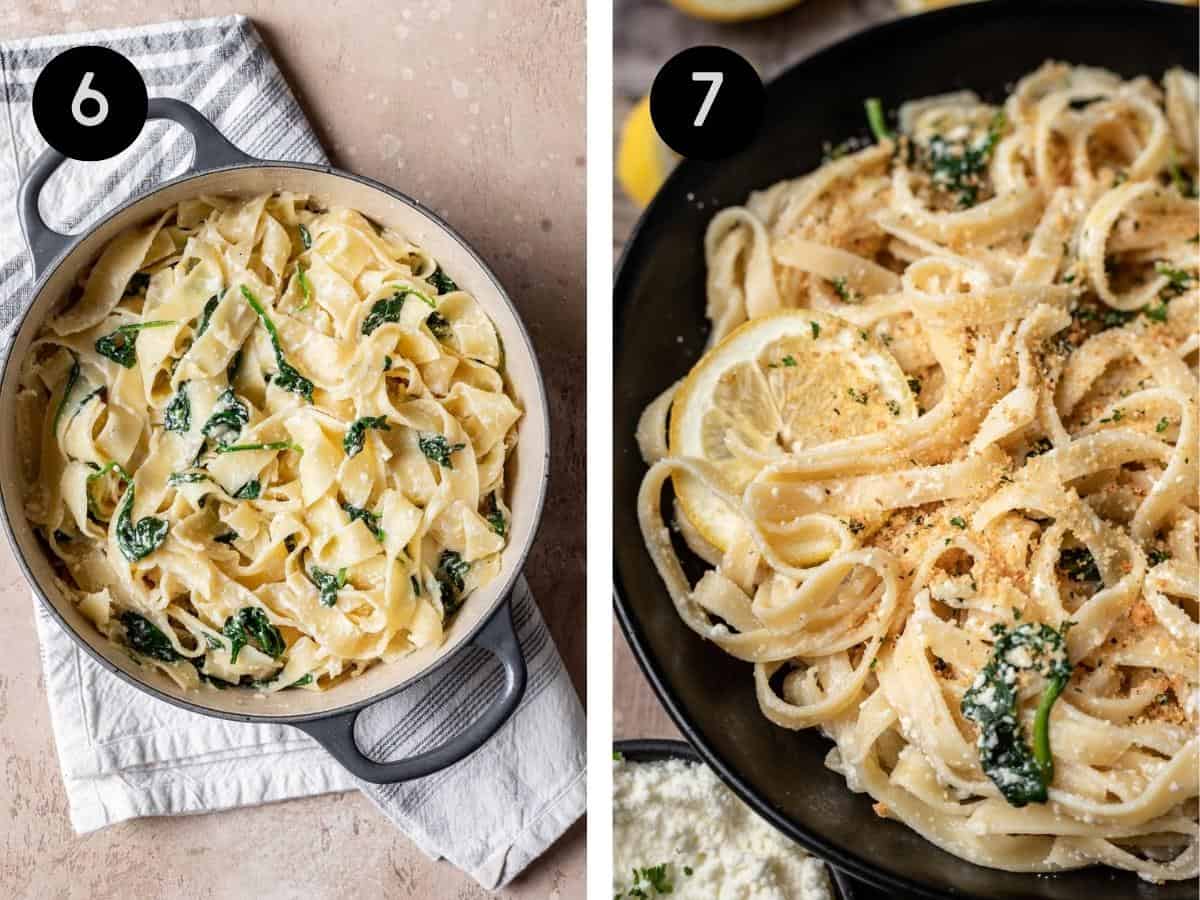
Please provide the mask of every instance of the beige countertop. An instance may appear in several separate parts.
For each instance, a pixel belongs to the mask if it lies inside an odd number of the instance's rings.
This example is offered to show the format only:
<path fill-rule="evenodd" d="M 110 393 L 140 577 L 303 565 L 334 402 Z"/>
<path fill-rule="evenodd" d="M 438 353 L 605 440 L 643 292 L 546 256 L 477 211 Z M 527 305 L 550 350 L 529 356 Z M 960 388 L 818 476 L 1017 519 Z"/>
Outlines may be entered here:
<path fill-rule="evenodd" d="M 582 0 L 413 0 L 391 4 L 372 0 L 240 0 L 17 0 L 0 4 L 0 39 L 238 13 L 254 20 L 336 165 L 378 179 L 420 199 L 448 219 L 490 263 L 522 312 L 539 354 L 551 402 L 553 476 L 540 537 L 525 571 L 577 689 L 585 694 L 584 534 L 585 276 L 584 14 Z M 432 863 L 357 792 L 192 817 L 134 820 L 79 838 L 71 831 L 46 706 L 29 592 L 5 543 L 0 552 L 0 629 L 6 645 L 0 660 L 0 805 L 6 821 L 0 832 L 0 896 L 39 898 L 218 898 L 251 893 L 262 898 L 390 897 L 475 899 L 489 894 L 446 863 Z M 585 827 L 581 821 L 499 897 L 552 899 L 584 897 Z"/>

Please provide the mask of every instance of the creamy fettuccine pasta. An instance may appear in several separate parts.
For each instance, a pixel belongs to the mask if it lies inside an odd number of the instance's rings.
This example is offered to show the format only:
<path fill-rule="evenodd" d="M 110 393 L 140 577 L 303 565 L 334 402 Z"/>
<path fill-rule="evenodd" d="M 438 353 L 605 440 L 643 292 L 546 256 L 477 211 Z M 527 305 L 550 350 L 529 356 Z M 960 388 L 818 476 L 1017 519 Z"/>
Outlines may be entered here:
<path fill-rule="evenodd" d="M 247 199 L 201 196 L 113 239 L 38 336 L 23 368 L 18 407 L 28 481 L 26 512 L 53 554 L 63 590 L 102 632 L 185 687 L 247 685 L 268 692 L 291 686 L 320 691 L 371 666 L 441 642 L 446 624 L 471 592 L 497 575 L 508 528 L 504 472 L 520 411 L 505 391 L 502 344 L 482 307 L 419 247 L 350 209 L 320 209 L 307 197 L 284 193 Z"/>
<path fill-rule="evenodd" d="M 687 377 L 647 408 L 637 435 L 649 468 L 638 501 L 645 540 L 684 623 L 734 656 L 750 663 L 761 713 L 784 729 L 818 728 L 835 742 L 826 763 L 876 800 L 877 814 L 902 821 L 939 846 L 974 863 L 1014 871 L 1045 872 L 1103 863 L 1155 881 L 1196 877 L 1200 710 L 1197 381 L 1198 325 L 1197 78 L 1181 70 L 1126 81 L 1107 71 L 1050 63 L 1022 79 L 1001 106 L 963 92 L 907 103 L 890 124 L 875 101 L 867 104 L 876 142 L 832 148 L 820 169 L 768 188 L 714 217 L 707 234 L 709 350 Z M 662 508 L 666 482 L 674 487 L 676 530 L 708 567 L 695 584 L 686 576 Z"/>

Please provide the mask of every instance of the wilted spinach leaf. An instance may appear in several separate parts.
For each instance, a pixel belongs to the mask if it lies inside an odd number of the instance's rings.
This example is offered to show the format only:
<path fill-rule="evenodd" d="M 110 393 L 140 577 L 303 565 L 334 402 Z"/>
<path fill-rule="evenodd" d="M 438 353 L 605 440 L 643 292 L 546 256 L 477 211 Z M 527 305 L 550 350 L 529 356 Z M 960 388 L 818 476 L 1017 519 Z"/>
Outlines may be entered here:
<path fill-rule="evenodd" d="M 168 523 L 161 519 L 149 516 L 143 518 L 134 523 L 132 519 L 132 510 L 135 494 L 135 486 L 131 483 L 126 492 L 124 501 L 118 513 L 116 537 L 119 548 L 128 561 L 133 562 L 140 560 L 158 548 L 165 539 L 169 529 Z"/>
<path fill-rule="evenodd" d="M 961 701 L 963 715 L 978 725 L 980 730 L 977 744 L 982 768 L 997 786 L 1007 802 L 1014 807 L 1022 807 L 1030 803 L 1045 803 L 1048 798 L 1047 789 L 1053 778 L 1053 758 L 1050 750 L 1049 717 L 1051 707 L 1068 682 L 1073 668 L 1068 659 L 1065 638 L 1069 622 L 1057 630 L 1045 624 L 1027 623 L 1008 631 L 1001 623 L 992 626 L 996 639 L 990 660 L 977 676 Z M 1022 669 L 1036 670 L 1047 679 L 1034 723 L 1034 745 L 1032 750 L 1026 745 L 1017 709 L 1018 673 Z"/>
<path fill-rule="evenodd" d="M 457 284 L 438 265 L 433 274 L 426 279 L 436 290 L 439 295 L 458 290 Z"/>
<path fill-rule="evenodd" d="M 210 480 L 210 476 L 207 473 L 199 471 L 184 471 L 171 473 L 167 480 L 168 485 L 175 486 L 196 483 L 206 480 Z"/>
<path fill-rule="evenodd" d="M 150 273 L 142 272 L 135 272 L 131 277 L 124 292 L 125 296 L 137 295 L 143 293 L 148 289 L 151 279 Z"/>
<path fill-rule="evenodd" d="M 410 287 L 398 287 L 390 297 L 379 300 L 374 303 L 368 315 L 364 320 L 361 329 L 362 334 L 369 335 L 385 323 L 394 323 L 399 321 L 405 300 L 410 295 L 417 297 L 432 308 L 436 308 L 436 303 L 433 299 Z"/>
<path fill-rule="evenodd" d="M 495 492 L 488 495 L 485 507 L 485 517 L 493 531 L 498 535 L 502 537 L 506 537 L 507 523 Z"/>
<path fill-rule="evenodd" d="M 163 662 L 173 662 L 181 658 L 167 637 L 158 627 L 142 616 L 132 611 L 124 611 L 119 618 L 125 630 L 126 641 L 130 648 L 141 654 Z"/>
<path fill-rule="evenodd" d="M 314 566 L 310 570 L 310 578 L 319 591 L 320 602 L 323 606 L 330 607 L 336 605 L 337 593 L 346 583 L 347 570 L 343 567 L 335 574 Z"/>
<path fill-rule="evenodd" d="M 374 303 L 368 315 L 364 320 L 361 329 L 362 334 L 369 335 L 382 325 L 388 322 L 395 322 L 399 321 L 405 298 L 403 293 L 397 291 L 389 298 L 382 299 Z"/>
<path fill-rule="evenodd" d="M 465 448 L 465 443 L 450 444 L 445 436 L 437 433 L 423 433 L 418 433 L 418 446 L 422 453 L 430 460 L 438 463 L 445 468 L 452 469 L 453 465 L 450 454 Z"/>
<path fill-rule="evenodd" d="M 470 563 L 464 560 L 458 552 L 445 549 L 440 556 L 436 576 L 441 588 L 441 595 L 444 617 L 449 619 L 462 605 L 462 594 L 465 589 L 465 578 L 470 568 Z"/>
<path fill-rule="evenodd" d="M 172 321 L 160 320 L 151 322 L 123 325 L 96 340 L 95 348 L 98 353 L 126 368 L 132 368 L 136 362 L 136 351 L 135 346 L 138 333 L 144 329 L 161 327 L 176 324 Z"/>
<path fill-rule="evenodd" d="M 195 336 L 197 339 L 204 334 L 208 327 L 212 316 L 220 302 L 220 297 L 214 294 L 206 303 L 201 315 L 199 323 L 197 327 Z"/>
<path fill-rule="evenodd" d="M 444 340 L 452 335 L 451 325 L 445 318 L 435 311 L 427 317 L 426 323 L 433 335 L 440 340 Z"/>
<path fill-rule="evenodd" d="M 261 491 L 261 484 L 259 480 L 255 479 L 251 479 L 241 486 L 233 495 L 235 499 L 252 500 L 259 498 Z"/>
<path fill-rule="evenodd" d="M 186 433 L 190 427 L 190 402 L 186 391 L 187 381 L 181 383 L 175 395 L 164 410 L 164 430 L 180 433 Z"/>
<path fill-rule="evenodd" d="M 273 659 L 279 659 L 286 647 L 283 637 L 277 628 L 271 624 L 265 612 L 260 607 L 244 607 L 234 616 L 229 617 L 224 624 L 223 633 L 230 638 L 233 645 L 231 652 L 231 663 L 235 663 L 240 649 L 250 642 Z"/>
<path fill-rule="evenodd" d="M 205 436 L 214 438 L 221 444 L 227 443 L 237 436 L 249 420 L 249 411 L 247 406 L 237 397 L 232 388 L 227 388 L 218 398 L 210 417 L 201 430 Z"/>
<path fill-rule="evenodd" d="M 311 403 L 314 389 L 313 383 L 298 372 L 285 358 L 276 327 L 261 303 L 246 286 L 242 284 L 241 293 L 257 314 L 267 331 L 274 350 L 278 371 L 272 381 L 283 390 L 299 394 Z"/>
<path fill-rule="evenodd" d="M 361 519 L 378 541 L 383 542 L 386 536 L 384 531 L 380 526 L 380 514 L 373 513 L 363 508 L 354 506 L 343 501 L 342 507 L 347 513 L 351 522 Z"/>
<path fill-rule="evenodd" d="M 57 433 L 58 426 L 65 408 L 68 399 L 79 379 L 80 373 L 80 365 L 78 355 L 70 350 L 73 361 L 68 373 L 65 387 L 56 412 L 53 425 L 53 430 Z"/>
<path fill-rule="evenodd" d="M 391 429 L 384 416 L 366 416 L 355 420 L 344 435 L 343 443 L 344 451 L 348 457 L 352 457 L 361 452 L 364 446 L 366 430 L 370 428 L 387 431 Z"/>

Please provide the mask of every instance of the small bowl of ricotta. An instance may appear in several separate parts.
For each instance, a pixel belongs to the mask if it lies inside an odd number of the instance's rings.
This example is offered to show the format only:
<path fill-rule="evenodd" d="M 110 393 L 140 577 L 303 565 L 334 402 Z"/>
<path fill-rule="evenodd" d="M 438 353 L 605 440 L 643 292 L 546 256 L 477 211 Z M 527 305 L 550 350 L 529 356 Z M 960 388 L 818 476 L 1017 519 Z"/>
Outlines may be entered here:
<path fill-rule="evenodd" d="M 613 761 L 613 897 L 643 900 L 669 895 L 675 900 L 691 898 L 735 900 L 833 900 L 841 896 L 829 867 L 767 823 L 731 792 L 685 742 L 659 740 L 617 741 Z"/>

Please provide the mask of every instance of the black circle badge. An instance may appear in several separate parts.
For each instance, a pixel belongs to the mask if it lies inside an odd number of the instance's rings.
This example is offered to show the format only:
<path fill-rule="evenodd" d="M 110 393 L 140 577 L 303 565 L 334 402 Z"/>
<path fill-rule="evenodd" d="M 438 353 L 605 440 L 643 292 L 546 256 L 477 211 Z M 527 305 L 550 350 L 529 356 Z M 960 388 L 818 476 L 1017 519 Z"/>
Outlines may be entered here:
<path fill-rule="evenodd" d="M 81 46 L 64 51 L 49 62 L 38 77 L 34 88 L 32 104 L 34 119 L 40 133 L 50 146 L 70 158 L 83 161 L 97 161 L 115 156 L 130 146 L 139 134 L 146 120 L 148 100 L 145 82 L 133 63 L 117 52 L 101 46 Z"/>
<path fill-rule="evenodd" d="M 748 145 L 760 128 L 765 102 L 765 91 L 761 80 L 752 66 L 740 55 L 729 49 L 716 46 L 697 46 L 682 51 L 667 62 L 655 77 L 650 94 L 650 115 L 658 134 L 669 147 L 684 157 L 705 160 L 717 160 L 733 155 Z"/>

